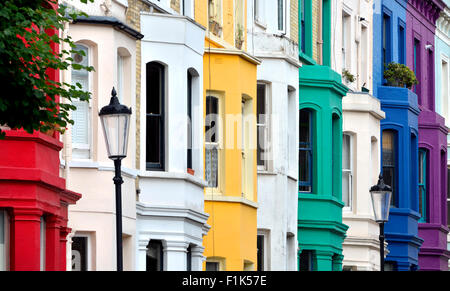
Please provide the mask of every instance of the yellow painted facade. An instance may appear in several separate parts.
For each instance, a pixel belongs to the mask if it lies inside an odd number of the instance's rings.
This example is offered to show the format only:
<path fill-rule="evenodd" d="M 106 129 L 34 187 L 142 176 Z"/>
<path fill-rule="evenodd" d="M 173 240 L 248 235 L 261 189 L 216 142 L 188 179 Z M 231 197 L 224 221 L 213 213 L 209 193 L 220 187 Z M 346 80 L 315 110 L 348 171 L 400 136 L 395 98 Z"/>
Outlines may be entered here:
<path fill-rule="evenodd" d="M 204 240 L 206 262 L 218 262 L 221 270 L 233 271 L 246 270 L 256 270 L 257 262 L 257 176 L 256 153 L 256 104 L 257 66 L 260 61 L 235 46 L 246 49 L 246 0 L 196 0 L 195 5 L 195 20 L 207 28 L 205 43 L 204 66 L 204 111 L 206 115 L 206 96 L 212 96 L 218 99 L 218 113 L 219 117 L 218 136 L 218 180 L 216 188 L 205 188 L 205 210 L 210 216 L 208 224 L 212 227 Z M 237 19 L 236 12 L 242 13 Z M 208 17 L 212 12 L 214 16 Z"/>

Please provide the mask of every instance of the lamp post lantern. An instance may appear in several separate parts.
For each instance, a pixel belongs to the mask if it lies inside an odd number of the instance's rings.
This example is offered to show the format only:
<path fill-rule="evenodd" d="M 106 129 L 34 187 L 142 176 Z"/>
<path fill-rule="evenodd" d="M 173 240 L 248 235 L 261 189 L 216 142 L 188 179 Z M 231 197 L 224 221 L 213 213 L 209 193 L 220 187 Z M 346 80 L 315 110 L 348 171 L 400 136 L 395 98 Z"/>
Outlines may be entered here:
<path fill-rule="evenodd" d="M 122 231 L 122 210 L 121 185 L 124 183 L 121 175 L 121 160 L 125 158 L 127 154 L 128 137 L 129 133 L 130 119 L 132 113 L 131 108 L 128 108 L 119 102 L 116 91 L 113 86 L 111 96 L 110 104 L 102 108 L 99 113 L 103 129 L 109 159 L 114 160 L 115 171 L 115 175 L 113 179 L 115 185 L 116 211 L 116 223 L 117 271 L 123 271 Z"/>
<path fill-rule="evenodd" d="M 391 187 L 385 184 L 383 178 L 382 174 L 380 174 L 378 184 L 373 186 L 370 190 L 375 220 L 379 224 L 380 228 L 380 237 L 379 235 L 380 243 L 380 270 L 384 272 L 384 224 L 388 221 L 391 199 L 392 191 Z"/>

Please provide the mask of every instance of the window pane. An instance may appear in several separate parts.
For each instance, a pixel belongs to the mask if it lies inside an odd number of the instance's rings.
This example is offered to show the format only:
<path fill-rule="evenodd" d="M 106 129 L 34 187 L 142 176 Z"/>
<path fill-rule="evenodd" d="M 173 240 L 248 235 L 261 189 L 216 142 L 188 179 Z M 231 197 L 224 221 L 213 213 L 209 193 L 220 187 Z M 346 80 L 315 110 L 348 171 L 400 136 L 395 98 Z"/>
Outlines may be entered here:
<path fill-rule="evenodd" d="M 146 78 L 147 93 L 146 91 L 147 99 L 147 106 L 146 110 L 147 114 L 162 114 L 163 88 L 163 69 L 162 65 L 155 63 L 147 63 Z"/>
<path fill-rule="evenodd" d="M 159 117 L 147 116 L 147 120 L 146 151 L 146 163 L 161 163 L 160 157 L 161 147 L 161 138 L 162 134 L 161 121 Z"/>
<path fill-rule="evenodd" d="M 146 271 L 163 271 L 163 261 L 164 259 L 162 242 L 161 241 L 151 240 L 147 246 L 146 259 Z"/>
<path fill-rule="evenodd" d="M 348 207 L 350 206 L 351 183 L 351 172 L 349 171 L 343 171 L 342 176 L 343 176 L 342 183 L 342 200 L 347 208 Z"/>
<path fill-rule="evenodd" d="M 350 154 L 351 156 L 350 147 L 350 136 L 346 134 L 344 134 L 343 137 L 343 149 L 342 154 L 343 160 L 342 165 L 343 163 L 343 169 L 347 169 L 350 170 L 351 168 L 351 159 Z"/>
<path fill-rule="evenodd" d="M 208 148 L 208 146 L 205 150 L 205 175 L 206 179 L 208 182 L 208 187 L 211 187 L 216 188 L 218 185 L 217 181 L 218 173 L 218 152 L 217 148 L 213 147 Z"/>
<path fill-rule="evenodd" d="M 394 133 L 390 131 L 384 131 L 383 134 L 383 166 L 395 166 L 394 145 Z"/>
<path fill-rule="evenodd" d="M 300 113 L 300 120 L 299 129 L 300 143 L 309 143 L 311 142 L 310 123 L 310 115 L 312 114 L 305 110 L 301 110 Z"/>
<path fill-rule="evenodd" d="M 206 109 L 205 132 L 205 142 L 218 142 L 218 135 L 217 137 L 218 129 L 218 99 L 214 97 L 208 96 L 207 95 L 206 102 Z"/>
<path fill-rule="evenodd" d="M 284 31 L 284 0 L 278 0 L 278 30 L 282 31 L 283 29 Z"/>
<path fill-rule="evenodd" d="M 217 262 L 206 262 L 206 271 L 219 271 L 219 263 Z"/>
<path fill-rule="evenodd" d="M 262 235 L 258 235 L 257 238 L 257 271 L 264 271 L 264 236 Z"/>
<path fill-rule="evenodd" d="M 72 271 L 87 271 L 87 237 L 73 237 L 72 240 Z"/>
<path fill-rule="evenodd" d="M 44 217 L 41 217 L 40 228 L 40 270 L 44 272 L 45 268 L 46 262 L 45 263 L 46 255 L 46 223 Z"/>

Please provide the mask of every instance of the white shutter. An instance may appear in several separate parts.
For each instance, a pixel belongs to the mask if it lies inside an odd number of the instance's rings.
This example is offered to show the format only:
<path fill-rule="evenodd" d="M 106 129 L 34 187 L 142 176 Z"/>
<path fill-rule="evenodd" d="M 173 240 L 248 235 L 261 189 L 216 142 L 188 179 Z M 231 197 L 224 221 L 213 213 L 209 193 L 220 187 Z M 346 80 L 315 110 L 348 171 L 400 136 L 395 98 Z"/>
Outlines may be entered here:
<path fill-rule="evenodd" d="M 75 123 L 72 127 L 72 136 L 73 158 L 89 158 L 90 154 L 89 151 L 90 147 L 89 136 L 89 127 L 90 123 L 89 120 L 90 116 L 89 111 L 89 102 L 77 100 L 72 103 L 77 109 L 72 112 L 72 119 Z M 89 84 L 89 72 L 82 70 L 72 70 L 72 85 L 76 86 L 78 82 L 82 86 L 82 90 L 88 91 L 90 89 Z M 87 48 L 78 44 L 76 50 L 82 50 L 85 52 L 85 56 L 77 55 L 79 56 L 73 56 L 74 62 L 85 66 L 89 66 L 89 52 Z"/>

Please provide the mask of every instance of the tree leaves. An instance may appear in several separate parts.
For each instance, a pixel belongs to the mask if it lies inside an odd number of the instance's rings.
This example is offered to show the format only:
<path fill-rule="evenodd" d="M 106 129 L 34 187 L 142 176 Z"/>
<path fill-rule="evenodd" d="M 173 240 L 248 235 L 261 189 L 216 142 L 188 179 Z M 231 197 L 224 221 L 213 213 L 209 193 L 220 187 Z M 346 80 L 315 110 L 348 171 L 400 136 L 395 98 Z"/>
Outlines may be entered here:
<path fill-rule="evenodd" d="M 46 131 L 57 124 L 62 132 L 68 123 L 73 124 L 69 117 L 69 112 L 76 109 L 75 106 L 61 102 L 64 98 L 70 101 L 77 100 L 88 101 L 91 93 L 81 90 L 81 86 L 58 82 L 55 78 L 56 72 L 70 69 L 91 71 L 95 68 L 72 63 L 71 55 L 75 53 L 85 53 L 74 50 L 75 45 L 70 37 L 61 38 L 55 29 L 60 30 L 64 28 L 64 23 L 70 21 L 65 6 L 57 6 L 57 0 L 3 0 L 0 9 L 0 79 L 2 84 L 0 94 L 0 125 L 6 125 L 13 129 L 23 129 L 30 133 L 35 130 Z M 59 50 L 63 44 L 68 44 L 71 50 Z M 71 11 L 71 15 L 75 17 L 86 14 Z M 84 3 L 95 1 L 93 0 L 79 0 Z M 0 139 L 4 136 L 4 132 L 0 131 Z M 57 7 L 56 11 L 51 7 Z"/>

